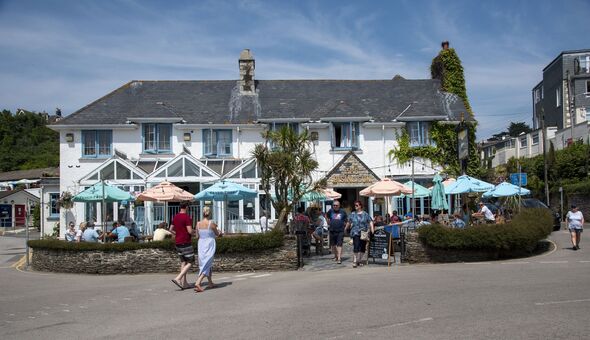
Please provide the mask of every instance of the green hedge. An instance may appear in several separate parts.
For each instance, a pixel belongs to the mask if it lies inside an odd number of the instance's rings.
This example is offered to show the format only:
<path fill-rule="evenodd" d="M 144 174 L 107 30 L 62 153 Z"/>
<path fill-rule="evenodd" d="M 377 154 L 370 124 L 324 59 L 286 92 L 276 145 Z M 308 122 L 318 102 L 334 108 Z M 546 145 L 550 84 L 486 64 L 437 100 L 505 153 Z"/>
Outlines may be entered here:
<path fill-rule="evenodd" d="M 160 249 L 173 250 L 176 248 L 173 240 L 169 239 L 162 241 L 146 242 L 138 243 L 134 242 L 124 243 L 91 243 L 83 242 L 77 243 L 54 239 L 44 239 L 42 240 L 31 240 L 27 243 L 31 248 L 46 249 L 53 249 L 75 251 L 92 251 L 96 250 L 109 251 L 122 251 L 142 249 L 151 249 L 156 248 Z M 279 230 L 272 230 L 271 232 L 263 234 L 252 234 L 240 235 L 217 238 L 216 251 L 217 254 L 228 253 L 252 252 L 277 248 L 283 245 L 284 237 L 284 233 Z M 193 241 L 196 250 L 197 241 Z"/>
<path fill-rule="evenodd" d="M 419 237 L 422 242 L 430 247 L 444 249 L 505 251 L 522 250 L 531 251 L 536 247 L 538 242 L 548 236 L 552 230 L 552 217 L 547 209 L 523 209 L 510 223 L 504 224 L 484 225 L 474 226 L 463 229 L 454 229 L 438 225 L 424 226 L 418 229 Z"/>

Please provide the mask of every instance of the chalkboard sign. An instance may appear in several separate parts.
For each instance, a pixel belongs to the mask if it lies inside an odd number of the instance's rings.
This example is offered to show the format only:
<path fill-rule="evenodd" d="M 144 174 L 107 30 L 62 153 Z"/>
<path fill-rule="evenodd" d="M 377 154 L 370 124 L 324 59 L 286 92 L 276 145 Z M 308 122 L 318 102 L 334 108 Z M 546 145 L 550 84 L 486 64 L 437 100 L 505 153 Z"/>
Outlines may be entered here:
<path fill-rule="evenodd" d="M 381 259 L 388 259 L 387 253 L 388 254 L 390 235 L 389 233 L 382 229 L 378 229 L 372 236 L 370 241 L 369 248 L 369 253 L 368 257 L 372 257 L 374 261 L 376 258 Z"/>

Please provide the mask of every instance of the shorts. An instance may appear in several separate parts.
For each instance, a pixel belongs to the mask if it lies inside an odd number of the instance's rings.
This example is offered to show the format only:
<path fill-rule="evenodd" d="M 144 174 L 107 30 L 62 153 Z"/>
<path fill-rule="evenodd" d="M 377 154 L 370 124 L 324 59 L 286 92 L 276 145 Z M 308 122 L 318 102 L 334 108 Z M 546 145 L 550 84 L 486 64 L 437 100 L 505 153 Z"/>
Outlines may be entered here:
<path fill-rule="evenodd" d="M 176 250 L 181 262 L 186 262 L 193 263 L 195 260 L 195 256 L 193 248 L 191 243 L 187 243 L 185 244 L 177 244 L 176 246 Z"/>
<path fill-rule="evenodd" d="M 342 231 L 334 232 L 330 231 L 330 236 L 329 238 L 330 246 L 335 246 L 342 247 L 343 243 L 344 233 L 344 231 Z"/>
<path fill-rule="evenodd" d="M 360 252 L 363 253 L 366 251 L 366 247 L 367 241 L 362 240 L 360 239 L 360 235 L 356 235 L 358 236 L 353 236 L 353 252 L 356 253 Z"/>
<path fill-rule="evenodd" d="M 584 230 L 581 228 L 569 228 L 569 229 L 570 232 L 574 232 L 578 234 L 582 232 Z"/>
<path fill-rule="evenodd" d="M 325 231 L 324 227 L 320 226 L 318 227 L 316 227 L 314 233 L 319 236 L 323 236 L 323 235 L 326 230 Z"/>

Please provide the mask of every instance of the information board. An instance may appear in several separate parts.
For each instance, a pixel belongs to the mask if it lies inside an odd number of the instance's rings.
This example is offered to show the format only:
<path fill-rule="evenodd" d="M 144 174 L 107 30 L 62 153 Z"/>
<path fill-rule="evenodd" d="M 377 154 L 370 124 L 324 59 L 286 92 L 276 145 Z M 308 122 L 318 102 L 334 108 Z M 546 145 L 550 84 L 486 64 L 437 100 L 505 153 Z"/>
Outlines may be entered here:
<path fill-rule="evenodd" d="M 378 259 L 388 259 L 388 254 L 390 235 L 389 233 L 382 229 L 375 231 L 371 238 L 369 246 L 369 253 L 368 257 L 373 258 L 373 260 Z"/>

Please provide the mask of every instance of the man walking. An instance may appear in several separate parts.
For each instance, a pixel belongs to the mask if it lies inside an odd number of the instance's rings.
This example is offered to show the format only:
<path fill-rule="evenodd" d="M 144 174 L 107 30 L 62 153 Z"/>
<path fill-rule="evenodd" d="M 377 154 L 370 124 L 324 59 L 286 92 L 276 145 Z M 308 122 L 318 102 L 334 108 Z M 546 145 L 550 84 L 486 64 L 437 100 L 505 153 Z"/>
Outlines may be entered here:
<path fill-rule="evenodd" d="M 338 264 L 342 263 L 341 259 L 342 249 L 344 234 L 344 230 L 347 220 L 347 215 L 345 211 L 340 208 L 340 202 L 334 199 L 332 208 L 328 211 L 327 216 L 328 223 L 329 227 L 329 236 L 330 244 L 332 251 L 334 255 L 334 259 Z"/>
<path fill-rule="evenodd" d="M 188 286 L 186 276 L 191 267 L 194 262 L 195 258 L 191 240 L 191 236 L 193 232 L 192 224 L 192 218 L 186 213 L 187 207 L 187 203 L 181 203 L 179 213 L 175 215 L 169 230 L 175 235 L 175 241 L 177 253 L 181 261 L 180 272 L 175 278 L 170 281 L 181 289 L 186 289 Z"/>

